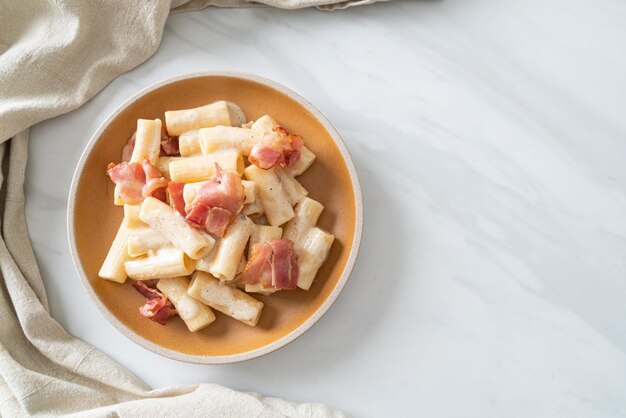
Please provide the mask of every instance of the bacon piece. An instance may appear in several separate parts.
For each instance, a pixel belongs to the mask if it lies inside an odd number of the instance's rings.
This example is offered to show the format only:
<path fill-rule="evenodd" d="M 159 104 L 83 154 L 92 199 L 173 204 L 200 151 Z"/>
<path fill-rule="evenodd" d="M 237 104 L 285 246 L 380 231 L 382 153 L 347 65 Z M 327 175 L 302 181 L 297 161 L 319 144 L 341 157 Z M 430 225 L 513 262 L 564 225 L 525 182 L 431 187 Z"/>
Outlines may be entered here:
<path fill-rule="evenodd" d="M 170 301 L 160 292 L 156 288 L 148 287 L 143 281 L 136 281 L 132 286 L 148 300 L 145 305 L 139 308 L 140 315 L 144 316 L 164 326 L 168 318 L 177 314 L 176 310 Z"/>
<path fill-rule="evenodd" d="M 208 232 L 220 237 L 223 235 L 233 215 L 237 214 L 242 209 L 244 200 L 244 192 L 241 180 L 235 173 L 223 171 L 220 166 L 216 163 L 216 174 L 212 180 L 201 186 L 187 211 L 186 220 L 190 223 L 198 227 L 205 228 Z"/>
<path fill-rule="evenodd" d="M 152 196 L 165 202 L 165 192 L 164 188 L 167 187 L 167 180 L 164 179 L 158 169 L 150 164 L 146 158 L 141 164 L 135 163 L 123 162 L 119 164 L 109 163 L 107 170 L 107 174 L 115 184 L 119 186 L 118 192 L 125 204 L 138 204 L 147 196 Z"/>
<path fill-rule="evenodd" d="M 165 127 L 166 126 L 162 126 L 161 135 L 161 145 L 160 156 L 176 156 L 180 155 L 179 146 L 179 142 L 178 137 L 174 137 L 169 135 Z"/>
<path fill-rule="evenodd" d="M 158 188 L 151 193 L 150 196 L 155 198 L 163 202 L 166 202 L 167 198 L 166 189 L 164 185 L 163 187 L 159 188 Z"/>
<path fill-rule="evenodd" d="M 268 265 L 271 266 L 272 247 L 268 242 L 254 244 L 252 247 L 251 255 L 242 274 L 240 279 L 242 283 L 253 285 L 259 283 L 261 275 Z M 270 279 L 270 285 L 271 283 L 271 277 Z"/>
<path fill-rule="evenodd" d="M 303 140 L 299 135 L 291 134 L 285 129 L 278 124 L 273 128 L 273 132 L 267 135 L 259 142 L 253 146 L 248 160 L 262 169 L 269 169 L 276 166 L 281 166 L 287 168 L 292 168 L 300 159 L 300 151 L 303 146 Z"/>
<path fill-rule="evenodd" d="M 223 200 L 220 205 L 215 205 L 228 210 L 234 214 L 239 213 L 243 207 L 245 196 L 244 189 L 240 177 L 236 174 L 232 172 L 223 172 L 220 166 L 216 162 L 216 173 L 215 180 L 220 183 L 223 196 Z"/>
<path fill-rule="evenodd" d="M 241 180 L 235 173 L 223 171 L 220 166 L 216 162 L 216 174 L 211 182 L 205 183 L 198 191 L 191 205 L 202 204 L 211 207 L 219 207 L 228 210 L 232 213 L 237 213 L 242 209 L 245 196 Z"/>
<path fill-rule="evenodd" d="M 162 177 L 158 178 L 154 178 L 147 181 L 142 190 L 143 197 L 151 196 L 159 198 L 155 194 L 156 191 L 159 191 L 160 200 L 164 201 L 163 196 L 164 198 L 165 189 L 168 185 L 168 181 Z"/>
<path fill-rule="evenodd" d="M 295 289 L 297 285 L 298 270 L 297 265 L 297 260 L 293 248 L 293 241 L 286 239 L 279 240 L 275 240 L 270 242 L 273 251 L 272 262 L 272 284 L 277 290 L 286 289 Z"/>
<path fill-rule="evenodd" d="M 200 204 L 193 205 L 193 201 L 192 204 L 188 209 L 187 207 L 186 221 L 191 224 L 199 228 L 204 228 L 206 224 L 206 221 L 209 208 L 208 206 Z"/>
<path fill-rule="evenodd" d="M 183 196 L 184 187 L 184 183 L 179 182 L 169 181 L 167 188 L 169 193 L 170 201 L 170 205 L 179 212 L 180 215 L 184 217 L 186 216 L 185 208 L 185 204 Z"/>
<path fill-rule="evenodd" d="M 149 180 L 150 179 L 161 178 L 162 176 L 159 170 L 149 162 L 147 158 L 143 160 L 141 164 L 144 171 L 147 179 Z"/>
<path fill-rule="evenodd" d="M 293 247 L 293 241 L 286 239 L 280 239 L 271 241 L 267 243 L 261 243 L 255 244 L 252 248 L 251 256 L 247 263 L 241 278 L 241 282 L 248 284 L 256 284 L 260 282 L 263 288 L 267 288 L 273 285 L 277 290 L 286 289 L 295 289 L 297 285 L 298 272 L 297 259 Z"/>
<path fill-rule="evenodd" d="M 107 170 L 107 174 L 115 184 L 119 186 L 119 194 L 126 204 L 135 204 L 139 203 L 143 200 L 142 189 L 146 181 L 146 176 L 141 165 L 142 164 L 123 162 L 119 164 L 110 163 Z"/>
<path fill-rule="evenodd" d="M 206 205 L 201 204 L 193 205 L 193 203 L 186 217 L 187 221 L 197 227 L 206 229 L 210 233 L 218 237 L 223 237 L 232 216 L 232 212 L 222 208 L 216 207 L 212 208 Z"/>
<path fill-rule="evenodd" d="M 142 167 L 146 176 L 146 183 L 142 190 L 142 195 L 145 197 L 151 196 L 163 201 L 165 201 L 166 196 L 165 193 L 165 189 L 168 185 L 168 181 L 163 177 L 161 175 L 160 171 L 149 162 L 147 158 L 142 161 Z"/>
<path fill-rule="evenodd" d="M 131 159 L 133 151 L 135 146 L 136 138 L 136 132 L 134 132 L 122 149 L 122 156 L 121 161 L 125 162 L 129 162 Z"/>
<path fill-rule="evenodd" d="M 139 309 L 140 315 L 144 316 L 162 325 L 166 324 L 167 319 L 177 314 L 176 310 L 169 300 L 157 298 L 158 299 L 151 299 L 146 302 L 146 304 Z"/>
<path fill-rule="evenodd" d="M 223 237 L 230 222 L 230 220 L 233 214 L 229 210 L 218 207 L 209 208 L 206 218 L 205 226 L 207 231 L 208 232 L 218 237 Z"/>
<path fill-rule="evenodd" d="M 156 288 L 156 282 L 153 287 L 148 285 L 153 283 L 147 283 L 143 281 L 135 281 L 132 286 L 148 300 L 159 298 L 163 296 Z"/>

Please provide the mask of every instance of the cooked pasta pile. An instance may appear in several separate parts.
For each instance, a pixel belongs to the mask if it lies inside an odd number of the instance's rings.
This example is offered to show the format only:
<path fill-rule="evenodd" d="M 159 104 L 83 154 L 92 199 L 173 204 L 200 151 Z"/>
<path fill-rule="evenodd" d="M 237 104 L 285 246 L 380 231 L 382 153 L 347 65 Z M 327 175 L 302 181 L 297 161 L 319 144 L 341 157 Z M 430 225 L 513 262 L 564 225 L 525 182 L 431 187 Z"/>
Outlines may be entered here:
<path fill-rule="evenodd" d="M 198 108 L 165 112 L 165 127 L 160 119 L 137 121 L 137 129 L 122 151 L 122 163 L 108 165 L 107 174 L 115 184 L 113 203 L 124 208 L 124 218 L 99 273 L 100 278 L 123 283 L 129 278 L 136 280 L 133 285 L 147 300 L 139 313 L 162 325 L 172 316 L 179 315 L 191 332 L 201 330 L 216 320 L 213 309 L 251 326 L 257 326 L 264 304 L 249 294 L 270 295 L 278 291 L 310 288 L 318 271 L 328 256 L 334 236 L 315 225 L 325 207 L 308 196 L 308 192 L 296 178 L 314 162 L 316 156 L 305 147 L 302 137 L 290 133 L 268 115 L 247 123 L 244 112 L 233 102 L 219 101 Z"/>

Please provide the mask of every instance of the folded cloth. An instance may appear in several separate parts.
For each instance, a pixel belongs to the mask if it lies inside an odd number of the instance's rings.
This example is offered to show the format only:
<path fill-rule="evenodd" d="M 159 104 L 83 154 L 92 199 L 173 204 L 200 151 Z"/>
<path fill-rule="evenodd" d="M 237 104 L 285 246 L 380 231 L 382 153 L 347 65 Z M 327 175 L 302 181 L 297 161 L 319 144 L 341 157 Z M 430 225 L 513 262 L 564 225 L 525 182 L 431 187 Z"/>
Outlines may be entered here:
<path fill-rule="evenodd" d="M 96 349 L 68 334 L 49 314 L 47 297 L 26 230 L 23 187 L 28 145 L 28 128 L 41 121 L 75 109 L 91 98 L 118 75 L 135 67 L 151 56 L 159 45 L 165 21 L 171 7 L 176 11 L 194 10 L 211 5 L 228 6 L 269 6 L 292 8 L 315 6 L 329 10 L 370 3 L 375 0 L 263 0 L 252 2 L 241 0 L 154 0 L 150 1 L 120 0 L 78 1 L 0 0 L 0 163 L 9 170 L 0 173 L 2 224 L 0 249 L 0 417 L 65 415 L 81 417 L 143 416 L 230 417 L 342 417 L 342 413 L 318 404 L 295 404 L 282 400 L 234 391 L 217 385 L 203 384 L 152 390 L 136 377 Z"/>

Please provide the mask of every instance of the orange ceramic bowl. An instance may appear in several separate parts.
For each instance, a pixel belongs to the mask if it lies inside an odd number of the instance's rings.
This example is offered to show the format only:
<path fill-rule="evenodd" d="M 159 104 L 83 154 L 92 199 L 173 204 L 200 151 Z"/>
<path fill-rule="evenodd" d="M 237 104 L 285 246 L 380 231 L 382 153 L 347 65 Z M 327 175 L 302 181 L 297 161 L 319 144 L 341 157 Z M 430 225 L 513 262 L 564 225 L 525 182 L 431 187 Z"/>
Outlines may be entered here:
<path fill-rule="evenodd" d="M 128 338 L 151 351 L 177 360 L 207 364 L 231 363 L 250 359 L 269 353 L 291 342 L 314 325 L 334 302 L 345 285 L 355 262 L 361 237 L 363 219 L 361 194 L 356 172 L 344 143 L 326 118 L 307 101 L 292 91 L 274 82 L 252 75 L 223 72 L 204 72 L 185 75 L 163 81 L 141 91 L 129 99 L 104 121 L 84 150 L 72 181 L 68 211 L 68 231 L 72 257 L 79 275 L 88 293 L 107 320 Z M 257 327 L 248 326 L 216 311 L 217 320 L 207 328 L 192 334 L 179 317 L 173 317 L 164 327 L 140 316 L 137 309 L 146 301 L 131 285 L 129 280 L 123 285 L 99 278 L 98 273 L 123 216 L 123 209 L 112 205 L 113 185 L 105 174 L 107 163 L 119 161 L 123 145 L 136 128 L 136 122 L 139 118 L 164 120 L 164 111 L 197 107 L 220 99 L 232 101 L 241 106 L 249 120 L 268 114 L 292 132 L 296 132 L 304 138 L 306 146 L 317 155 L 316 162 L 298 179 L 309 191 L 309 196 L 326 206 L 317 224 L 336 236 L 327 260 L 319 272 L 310 290 L 283 291 L 270 296 L 253 295 L 265 304 Z"/>

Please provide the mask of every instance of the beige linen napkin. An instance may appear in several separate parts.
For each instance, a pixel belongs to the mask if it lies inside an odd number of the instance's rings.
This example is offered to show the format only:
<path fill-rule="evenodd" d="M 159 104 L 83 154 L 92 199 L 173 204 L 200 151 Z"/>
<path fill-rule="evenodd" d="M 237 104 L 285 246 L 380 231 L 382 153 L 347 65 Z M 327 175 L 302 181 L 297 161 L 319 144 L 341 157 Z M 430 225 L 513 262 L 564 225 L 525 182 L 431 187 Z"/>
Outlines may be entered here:
<path fill-rule="evenodd" d="M 159 417 L 163 416 L 208 417 L 340 417 L 345 415 L 318 404 L 296 404 L 278 399 L 237 392 L 217 385 L 203 384 L 152 390 L 132 374 L 94 348 L 68 334 L 50 315 L 45 291 L 28 236 L 25 222 L 23 185 L 27 158 L 28 128 L 41 121 L 75 109 L 91 98 L 118 75 L 135 67 L 151 56 L 159 45 L 164 24 L 171 7 L 178 11 L 197 9 L 210 5 L 229 6 L 264 5 L 287 8 L 315 6 L 327 10 L 374 2 L 374 0 L 335 1 L 329 0 L 268 0 L 253 2 L 241 0 L 173 0 L 111 0 L 89 1 L 0 0 L 0 160 L 7 169 L 0 172 L 2 229 L 0 247 L 0 417 L 67 415 L 81 417 Z"/>

